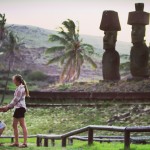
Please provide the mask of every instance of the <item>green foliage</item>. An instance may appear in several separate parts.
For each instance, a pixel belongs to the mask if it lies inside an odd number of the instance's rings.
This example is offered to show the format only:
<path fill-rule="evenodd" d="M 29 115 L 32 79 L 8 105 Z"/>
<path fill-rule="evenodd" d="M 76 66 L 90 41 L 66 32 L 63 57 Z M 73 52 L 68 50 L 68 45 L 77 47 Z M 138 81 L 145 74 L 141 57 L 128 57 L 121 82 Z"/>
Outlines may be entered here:
<path fill-rule="evenodd" d="M 37 71 L 36 71 L 29 73 L 27 76 L 27 77 L 29 80 L 38 81 L 42 81 L 47 79 L 47 74 L 46 76 L 43 72 Z"/>
<path fill-rule="evenodd" d="M 47 53 L 53 53 L 57 51 L 61 51 L 66 47 L 62 46 L 56 46 L 54 47 L 48 48 L 46 52 Z"/>
<path fill-rule="evenodd" d="M 31 70 L 25 70 L 20 73 L 24 75 L 22 76 L 26 76 L 32 72 Z"/>
<path fill-rule="evenodd" d="M 60 81 L 63 82 L 72 82 L 78 79 L 80 75 L 81 67 L 83 65 L 84 61 L 88 62 L 94 69 L 98 67 L 97 66 L 95 62 L 93 61 L 91 57 L 94 53 L 94 48 L 92 45 L 84 43 L 83 42 L 79 35 L 79 26 L 75 24 L 72 20 L 68 19 L 62 23 L 62 26 L 60 27 L 57 35 L 54 34 L 50 35 L 49 41 L 54 42 L 59 42 L 60 44 L 59 46 L 55 46 L 48 49 L 46 53 L 53 53 L 57 52 L 57 55 L 53 58 L 49 60 L 48 64 L 59 62 L 60 62 L 61 65 L 63 65 L 63 69 L 61 74 L 60 77 Z M 58 53 L 59 51 L 59 55 Z"/>
<path fill-rule="evenodd" d="M 4 27 L 6 23 L 6 21 L 5 14 L 0 14 L 0 28 L 3 29 L 4 29 Z"/>
<path fill-rule="evenodd" d="M 6 59 L 7 57 L 8 70 L 11 70 L 16 59 L 19 60 L 21 60 L 22 57 L 21 56 L 20 50 L 22 45 L 24 45 L 23 40 L 18 37 L 17 34 L 16 34 L 11 31 L 7 30 L 5 37 L 5 39 L 4 39 L 0 48 L 0 53 L 1 51 L 3 55 L 1 56 Z M 4 64 L 5 66 L 7 65 L 5 64 Z"/>
<path fill-rule="evenodd" d="M 64 83 L 66 84 L 61 84 L 58 88 L 58 90 L 63 91 L 67 90 L 68 89 L 73 85 L 69 83 Z"/>
<path fill-rule="evenodd" d="M 128 70 L 129 72 L 130 66 L 130 62 L 124 62 L 126 63 L 122 63 L 120 66 L 120 69 L 126 71 Z"/>
<path fill-rule="evenodd" d="M 3 95 L 1 99 L 0 105 L 1 104 L 2 104 L 4 100 L 6 93 L 7 87 L 9 80 L 10 73 L 14 64 L 15 60 L 15 59 L 19 60 L 21 59 L 21 55 L 19 49 L 20 51 L 20 46 L 24 44 L 24 43 L 21 42 L 19 37 L 12 32 L 7 31 L 4 39 L 3 40 L 2 44 L 0 48 L 0 53 L 1 51 L 3 55 L 1 56 L 7 60 L 7 64 L 4 60 L 4 67 L 5 65 L 8 71 L 7 78 L 5 85 L 5 87 Z M 8 69 L 7 67 L 8 64 Z"/>
<path fill-rule="evenodd" d="M 0 41 L 2 42 L 4 40 L 5 36 L 5 27 L 6 21 L 5 14 L 0 14 Z"/>

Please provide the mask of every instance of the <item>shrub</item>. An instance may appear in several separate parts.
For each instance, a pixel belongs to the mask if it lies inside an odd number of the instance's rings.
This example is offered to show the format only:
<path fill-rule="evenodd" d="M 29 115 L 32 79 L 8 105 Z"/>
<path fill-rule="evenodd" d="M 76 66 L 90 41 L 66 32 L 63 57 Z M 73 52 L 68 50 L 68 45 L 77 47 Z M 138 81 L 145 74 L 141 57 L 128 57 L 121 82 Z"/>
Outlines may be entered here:
<path fill-rule="evenodd" d="M 33 72 L 30 70 L 24 70 L 23 72 L 22 70 L 22 74 L 25 76 L 29 76 L 27 75 Z"/>
<path fill-rule="evenodd" d="M 43 73 L 39 71 L 35 71 L 30 73 L 27 75 L 27 78 L 30 80 L 39 81 L 46 80 L 48 78 L 47 75 L 46 75 Z"/>

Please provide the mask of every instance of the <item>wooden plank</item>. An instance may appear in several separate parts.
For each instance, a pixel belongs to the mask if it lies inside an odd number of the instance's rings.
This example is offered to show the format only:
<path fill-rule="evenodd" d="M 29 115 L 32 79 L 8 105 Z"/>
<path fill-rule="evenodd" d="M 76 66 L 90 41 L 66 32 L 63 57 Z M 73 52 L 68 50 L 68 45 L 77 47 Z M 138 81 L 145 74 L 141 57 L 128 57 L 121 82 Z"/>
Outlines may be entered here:
<path fill-rule="evenodd" d="M 124 142 L 124 139 L 103 139 L 93 138 L 93 141 L 102 142 Z M 84 137 L 77 136 L 77 137 L 72 138 L 72 141 L 74 139 L 84 141 L 88 141 L 88 138 L 84 138 Z M 70 138 L 69 140 L 71 140 Z"/>
<path fill-rule="evenodd" d="M 13 134 L 12 136 L 2 135 L 1 135 L 0 138 L 14 138 Z M 36 138 L 38 136 L 36 135 L 30 135 L 26 138 Z M 23 135 L 19 135 L 19 138 L 23 138 Z"/>
<path fill-rule="evenodd" d="M 46 138 L 49 139 L 53 139 L 58 140 L 56 139 L 61 139 L 62 135 L 48 134 L 39 134 L 36 136 L 44 139 Z"/>
<path fill-rule="evenodd" d="M 126 131 L 127 130 L 131 132 L 150 132 L 150 126 L 137 126 L 135 127 L 126 127 Z"/>
<path fill-rule="evenodd" d="M 124 132 L 126 128 L 126 127 L 110 126 L 102 126 L 94 125 L 90 125 L 89 128 L 91 128 L 95 130 L 100 130 L 113 131 Z"/>
<path fill-rule="evenodd" d="M 93 136 L 93 138 L 94 138 L 97 139 L 95 138 L 102 139 L 124 139 L 124 136 Z M 88 138 L 88 136 L 82 136 L 74 135 L 76 136 L 71 136 L 67 139 L 74 139 L 79 137 L 84 138 Z M 134 138 L 134 137 L 133 136 L 133 138 Z"/>
<path fill-rule="evenodd" d="M 63 134 L 62 137 L 67 137 L 75 135 L 81 133 L 88 131 L 89 126 L 87 126 L 76 130 L 74 130 L 70 132 Z"/>

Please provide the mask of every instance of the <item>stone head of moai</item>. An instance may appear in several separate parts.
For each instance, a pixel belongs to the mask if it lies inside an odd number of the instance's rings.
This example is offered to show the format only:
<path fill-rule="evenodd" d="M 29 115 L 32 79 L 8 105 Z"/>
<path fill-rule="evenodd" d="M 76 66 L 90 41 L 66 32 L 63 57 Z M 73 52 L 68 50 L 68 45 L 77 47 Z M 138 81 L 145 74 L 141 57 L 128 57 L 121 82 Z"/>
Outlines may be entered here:
<path fill-rule="evenodd" d="M 100 29 L 104 31 L 103 46 L 104 49 L 106 50 L 110 50 L 115 49 L 115 47 L 117 39 L 117 31 L 120 31 L 121 29 L 119 20 L 118 13 L 114 11 L 106 10 L 108 11 L 104 11 L 102 17 L 101 23 L 100 25 Z"/>
<path fill-rule="evenodd" d="M 144 42 L 145 32 L 146 28 L 145 30 L 145 25 L 148 25 L 149 23 L 149 13 L 145 12 L 144 11 L 144 3 L 136 3 L 135 6 L 135 11 L 131 12 L 129 12 L 128 19 L 128 24 L 131 25 L 132 25 L 131 38 L 133 44 L 139 43 L 143 43 Z"/>
<path fill-rule="evenodd" d="M 114 11 L 110 11 L 110 10 L 108 11 L 104 11 L 102 17 L 101 23 L 100 25 L 100 29 L 104 31 L 103 43 L 103 47 L 105 50 L 105 51 L 102 58 L 102 65 L 103 79 L 109 81 L 120 80 L 119 65 L 120 67 L 120 58 L 119 54 L 115 49 L 117 38 L 117 31 L 120 31 L 121 29 L 119 20 L 118 13 Z"/>
<path fill-rule="evenodd" d="M 106 51 L 107 50 L 115 49 L 117 38 L 117 31 L 104 31 L 103 45 L 103 47 Z"/>
<path fill-rule="evenodd" d="M 130 71 L 133 78 L 134 79 L 142 79 L 147 78 L 149 77 L 148 70 L 149 52 L 148 47 L 147 47 L 144 39 L 146 30 L 145 26 L 149 24 L 149 13 L 145 12 L 144 11 L 144 4 L 142 3 L 136 3 L 135 6 L 135 11 L 131 12 L 129 12 L 128 19 L 128 24 L 131 25 L 132 25 L 131 38 L 131 42 L 132 40 L 133 45 L 131 49 L 130 56 Z"/>

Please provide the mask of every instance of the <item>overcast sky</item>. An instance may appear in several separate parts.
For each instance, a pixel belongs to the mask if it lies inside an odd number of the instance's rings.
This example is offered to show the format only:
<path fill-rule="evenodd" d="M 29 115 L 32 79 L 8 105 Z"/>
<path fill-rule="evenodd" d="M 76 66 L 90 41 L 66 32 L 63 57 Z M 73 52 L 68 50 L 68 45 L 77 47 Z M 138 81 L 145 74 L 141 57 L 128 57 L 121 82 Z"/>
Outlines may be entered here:
<path fill-rule="evenodd" d="M 44 28 L 54 30 L 65 20 L 69 18 L 74 20 L 75 21 L 79 21 L 80 25 L 80 33 L 84 34 L 100 36 L 103 36 L 103 31 L 99 31 L 100 20 L 101 22 L 102 12 L 105 10 L 114 10 L 118 12 L 119 14 L 120 21 L 122 30 L 118 33 L 118 40 L 130 42 L 131 37 L 130 39 L 131 26 L 127 24 L 128 12 L 130 11 L 134 11 L 135 7 L 134 3 L 137 2 L 144 2 L 145 4 L 145 11 L 150 12 L 150 0 L 95 0 L 0 0 L 0 7 L 1 13 L 5 13 L 7 18 L 7 23 L 12 24 L 18 24 L 38 26 Z M 150 25 L 147 26 L 147 34 L 146 38 L 147 42 L 150 42 Z"/>

